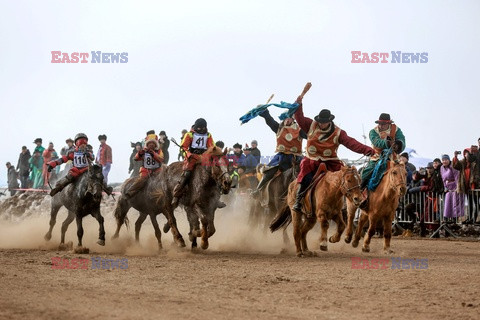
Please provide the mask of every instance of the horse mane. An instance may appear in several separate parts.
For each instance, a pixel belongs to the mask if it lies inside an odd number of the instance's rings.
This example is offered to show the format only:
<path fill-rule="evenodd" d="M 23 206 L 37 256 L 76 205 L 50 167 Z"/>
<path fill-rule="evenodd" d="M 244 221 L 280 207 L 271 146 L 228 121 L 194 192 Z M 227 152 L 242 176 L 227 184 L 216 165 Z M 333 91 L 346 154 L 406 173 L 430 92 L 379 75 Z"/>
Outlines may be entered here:
<path fill-rule="evenodd" d="M 224 155 L 224 151 L 220 148 L 216 146 L 211 146 L 213 147 L 209 147 L 203 154 L 203 155 L 208 156 L 222 156 Z"/>

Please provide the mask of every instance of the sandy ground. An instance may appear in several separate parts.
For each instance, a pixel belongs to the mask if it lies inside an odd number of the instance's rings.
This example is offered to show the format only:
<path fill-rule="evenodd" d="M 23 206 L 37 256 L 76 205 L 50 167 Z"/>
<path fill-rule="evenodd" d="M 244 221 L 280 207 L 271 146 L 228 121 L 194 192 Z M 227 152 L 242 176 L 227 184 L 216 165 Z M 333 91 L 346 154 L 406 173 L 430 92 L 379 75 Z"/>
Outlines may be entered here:
<path fill-rule="evenodd" d="M 133 230 L 123 229 L 119 241 L 110 241 L 114 225 L 109 208 L 105 209 L 107 244 L 104 248 L 95 244 L 98 226 L 92 217 L 85 218 L 85 245 L 91 249 L 89 255 L 57 250 L 60 224 L 66 215 L 62 210 L 52 240 L 47 244 L 42 238 L 48 227 L 48 212 L 40 205 L 38 212 L 21 221 L 0 221 L 0 319 L 124 319 L 143 318 L 176 319 L 386 319 L 394 318 L 413 319 L 480 319 L 480 241 L 406 239 L 396 238 L 392 239 L 393 256 L 383 256 L 381 239 L 373 239 L 370 253 L 362 253 L 360 248 L 355 249 L 343 242 L 329 245 L 329 251 L 310 258 L 296 258 L 291 244 L 287 253 L 279 254 L 283 246 L 280 234 L 267 234 L 259 230 L 252 231 L 247 226 L 244 214 L 221 209 L 217 216 L 217 232 L 211 239 L 211 246 L 207 251 L 191 252 L 188 248 L 179 249 L 174 246 L 170 234 L 163 235 L 164 250 L 158 252 L 150 221 L 144 223 L 139 246 L 132 241 Z M 93 269 L 90 261 L 87 269 L 52 269 L 52 259 L 57 257 L 66 259 L 99 257 L 109 259 L 128 259 L 128 269 L 101 270 Z M 354 256 L 369 260 L 376 258 L 428 259 L 428 269 L 392 269 L 392 262 L 387 263 L 387 269 L 351 269 Z M 312 249 L 318 249 L 318 229 L 314 229 L 309 240 Z M 76 242 L 76 227 L 73 223 L 67 233 L 67 240 Z M 187 225 L 180 216 L 179 221 L 180 230 L 187 239 Z M 138 214 L 133 209 L 129 216 L 133 223 Z M 166 220 L 159 217 L 160 224 Z"/>

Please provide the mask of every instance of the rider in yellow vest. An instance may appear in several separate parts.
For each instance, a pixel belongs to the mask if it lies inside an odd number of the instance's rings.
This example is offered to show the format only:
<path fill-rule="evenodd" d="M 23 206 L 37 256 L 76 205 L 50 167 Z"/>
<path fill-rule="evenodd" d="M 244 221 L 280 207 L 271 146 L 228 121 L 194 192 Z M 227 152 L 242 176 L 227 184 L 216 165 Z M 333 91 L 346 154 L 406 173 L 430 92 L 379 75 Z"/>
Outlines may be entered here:
<path fill-rule="evenodd" d="M 294 162 L 300 162 L 302 158 L 302 140 L 307 138 L 306 134 L 295 121 L 293 118 L 286 118 L 280 123 L 274 120 L 267 109 L 259 115 L 264 118 L 266 123 L 276 135 L 277 142 L 276 145 L 276 154 L 268 164 L 269 169 L 263 172 L 263 176 L 257 187 L 252 193 L 253 196 L 258 195 L 260 190 L 274 177 L 277 171 L 283 172 L 292 167 Z"/>

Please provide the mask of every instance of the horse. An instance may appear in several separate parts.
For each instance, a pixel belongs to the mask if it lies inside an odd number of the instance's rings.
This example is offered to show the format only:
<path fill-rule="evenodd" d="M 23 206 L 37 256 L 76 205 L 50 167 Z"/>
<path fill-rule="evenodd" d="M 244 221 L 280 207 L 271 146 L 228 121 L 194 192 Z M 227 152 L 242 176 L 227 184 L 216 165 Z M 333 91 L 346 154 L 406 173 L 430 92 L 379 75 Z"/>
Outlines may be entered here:
<path fill-rule="evenodd" d="M 257 226 L 260 224 L 264 226 L 265 230 L 267 230 L 276 213 L 280 211 L 285 204 L 288 191 L 289 184 L 296 179 L 296 177 L 299 171 L 299 161 L 292 162 L 292 167 L 283 172 L 277 171 L 276 175 L 260 191 L 258 199 L 254 199 L 250 212 L 250 223 L 253 226 Z M 263 164 L 259 164 L 257 167 L 257 174 L 261 176 L 267 167 Z M 286 232 L 286 228 L 283 229 L 283 239 L 285 244 L 288 244 L 289 240 Z M 263 221 L 260 220 L 263 216 Z"/>
<path fill-rule="evenodd" d="M 363 198 L 360 188 L 361 179 L 355 167 L 342 166 L 341 170 L 333 172 L 327 171 L 319 180 L 317 184 L 307 191 L 304 202 L 303 209 L 306 211 L 315 212 L 315 215 L 311 217 L 306 216 L 302 222 L 303 214 L 293 210 L 297 192 L 298 184 L 295 180 L 291 182 L 288 189 L 287 204 L 281 212 L 272 222 L 269 229 L 273 232 L 293 221 L 293 232 L 296 248 L 296 253 L 298 257 L 309 256 L 313 254 L 308 248 L 306 238 L 308 231 L 312 229 L 316 223 L 315 218 L 320 222 L 321 227 L 320 246 L 320 250 L 324 251 L 328 251 L 327 240 L 327 235 L 329 224 L 328 220 L 333 220 L 337 226 L 337 230 L 335 234 L 329 238 L 329 242 L 334 243 L 340 241 L 345 225 L 342 214 L 342 209 L 345 197 L 358 206 Z M 326 170 L 323 163 L 319 169 L 319 171 Z"/>
<path fill-rule="evenodd" d="M 128 226 L 128 219 L 126 216 L 130 208 L 138 210 L 140 214 L 135 224 L 135 239 L 138 244 L 141 226 L 149 215 L 153 226 L 160 250 L 162 249 L 161 232 L 156 217 L 158 214 L 163 213 L 167 219 L 168 223 L 173 226 L 172 231 L 174 241 L 181 247 L 186 247 L 185 242 L 176 225 L 176 221 L 173 212 L 170 201 L 163 196 L 158 196 L 163 194 L 161 190 L 166 190 L 167 166 L 163 165 L 160 173 L 148 179 L 144 188 L 128 200 L 125 194 L 138 177 L 128 178 L 123 184 L 121 190 L 121 194 L 118 200 L 114 213 L 117 224 L 117 228 L 112 239 L 118 238 L 121 227 L 124 223 Z M 156 194 L 156 198 L 152 195 Z"/>
<path fill-rule="evenodd" d="M 50 226 L 48 231 L 44 237 L 48 242 L 51 238 L 53 228 L 56 222 L 56 217 L 59 210 L 64 205 L 68 211 L 68 215 L 62 224 L 61 231 L 61 238 L 60 249 L 65 249 L 65 234 L 70 223 L 75 219 L 77 224 L 78 247 L 74 250 L 79 253 L 88 253 L 88 249 L 82 247 L 82 240 L 84 231 L 82 224 L 82 219 L 90 213 L 98 222 L 100 226 L 99 231 L 99 239 L 96 243 L 104 247 L 105 241 L 104 219 L 100 212 L 100 205 L 102 198 L 103 182 L 104 178 L 102 172 L 102 167 L 97 165 L 93 165 L 89 162 L 88 171 L 85 172 L 73 182 L 65 187 L 62 191 L 53 196 L 51 203 L 51 211 Z"/>
<path fill-rule="evenodd" d="M 205 250 L 209 247 L 208 238 L 215 234 L 214 217 L 220 197 L 220 193 L 228 194 L 231 186 L 231 180 L 228 170 L 228 162 L 225 156 L 226 150 L 222 152 L 221 148 L 215 147 L 211 147 L 201 155 L 201 158 L 195 167 L 188 183 L 185 187 L 183 194 L 179 200 L 179 204 L 183 206 L 186 212 L 190 227 L 189 238 L 192 243 L 192 250 L 197 247 L 197 237 L 201 237 L 201 248 Z M 162 197 L 171 201 L 174 189 L 181 177 L 183 170 L 183 162 L 174 162 L 168 166 L 168 176 L 166 182 L 167 187 L 163 194 L 158 194 L 158 200 Z M 163 229 L 166 233 L 172 225 L 166 224 Z M 200 230 L 200 221 L 202 225 Z M 171 213 L 173 217 L 173 209 Z"/>
<path fill-rule="evenodd" d="M 370 192 L 367 207 L 362 210 L 352 244 L 353 247 L 357 247 L 359 242 L 364 224 L 369 220 L 369 227 L 364 239 L 362 250 L 364 252 L 370 252 L 370 242 L 372 237 L 375 233 L 377 222 L 383 222 L 384 234 L 384 253 L 394 253 L 390 248 L 390 244 L 392 233 L 392 221 L 399 203 L 399 199 L 405 195 L 406 191 L 406 171 L 405 166 L 402 162 L 394 161 L 388 161 L 388 167 L 379 184 L 375 190 Z M 348 211 L 348 218 L 347 235 L 345 240 L 348 244 L 353 232 L 354 210 Z"/>

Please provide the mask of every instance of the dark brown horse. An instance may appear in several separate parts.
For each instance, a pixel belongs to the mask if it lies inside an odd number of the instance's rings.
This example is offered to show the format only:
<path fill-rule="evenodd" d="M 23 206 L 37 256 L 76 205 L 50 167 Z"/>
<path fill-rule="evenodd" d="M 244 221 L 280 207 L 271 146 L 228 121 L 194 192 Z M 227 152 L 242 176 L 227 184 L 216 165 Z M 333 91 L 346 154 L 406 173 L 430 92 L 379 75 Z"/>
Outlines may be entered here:
<path fill-rule="evenodd" d="M 104 247 L 105 241 L 104 219 L 101 215 L 100 210 L 100 204 L 102 199 L 103 181 L 102 167 L 95 165 L 89 164 L 88 170 L 52 198 L 51 205 L 51 213 L 50 226 L 48 232 L 44 237 L 48 242 L 51 238 L 53 228 L 56 223 L 56 217 L 59 210 L 64 205 L 68 211 L 68 216 L 62 224 L 61 233 L 61 239 L 60 248 L 65 248 L 65 234 L 70 223 L 76 218 L 77 228 L 78 246 L 75 250 L 79 253 L 87 253 L 88 249 L 82 247 L 83 229 L 82 220 L 86 215 L 91 214 L 98 222 L 100 226 L 99 231 L 99 239 L 96 243 Z"/>
<path fill-rule="evenodd" d="M 390 244 L 392 232 L 392 223 L 400 198 L 404 196 L 406 192 L 406 172 L 405 165 L 401 162 L 395 161 L 389 161 L 388 164 L 389 167 L 385 173 L 380 183 L 374 191 L 370 192 L 367 208 L 362 210 L 352 244 L 353 247 L 357 247 L 360 239 L 363 227 L 368 220 L 370 225 L 365 236 L 362 251 L 366 252 L 370 252 L 370 242 L 372 237 L 375 233 L 377 222 L 383 222 L 384 234 L 384 253 L 390 253 L 394 252 L 390 248 Z M 350 239 L 353 232 L 353 223 L 355 210 L 349 210 L 349 216 L 348 221 L 346 243 Z"/>
<path fill-rule="evenodd" d="M 330 243 L 334 243 L 339 241 L 345 227 L 342 215 L 342 209 L 344 202 L 344 196 L 354 203 L 358 205 L 363 198 L 361 193 L 360 186 L 361 179 L 355 167 L 348 167 L 344 166 L 340 171 L 332 172 L 328 171 L 324 175 L 314 187 L 307 192 L 303 207 L 303 212 L 315 212 L 314 217 L 310 218 L 292 209 L 295 202 L 298 184 L 295 180 L 289 186 L 287 202 L 288 204 L 283 210 L 280 215 L 275 218 L 270 227 L 271 231 L 273 232 L 293 221 L 293 232 L 296 248 L 297 256 L 301 257 L 307 255 L 312 255 L 308 248 L 306 238 L 308 232 L 313 228 L 316 223 L 315 217 L 319 221 L 321 226 L 320 247 L 321 251 L 327 251 L 327 235 L 329 224 L 328 220 L 333 220 L 337 226 L 337 232 L 329 238 Z"/>
<path fill-rule="evenodd" d="M 124 183 L 121 190 L 122 193 L 119 198 L 117 204 L 114 214 L 117 222 L 117 229 L 112 239 L 118 238 L 122 224 L 125 223 L 128 227 L 128 219 L 126 216 L 131 207 L 139 211 L 140 215 L 135 223 L 135 238 L 138 243 L 139 235 L 142 224 L 148 216 L 150 217 L 160 249 L 162 248 L 161 233 L 156 216 L 162 212 L 167 219 L 169 225 L 173 226 L 172 233 L 174 240 L 180 247 L 185 247 L 185 242 L 176 225 L 176 221 L 173 212 L 173 208 L 171 205 L 171 198 L 165 197 L 162 190 L 167 190 L 167 166 L 163 166 L 162 171 L 158 174 L 149 178 L 145 187 L 130 199 L 125 198 L 125 194 L 137 178 L 136 177 L 127 179 Z"/>

